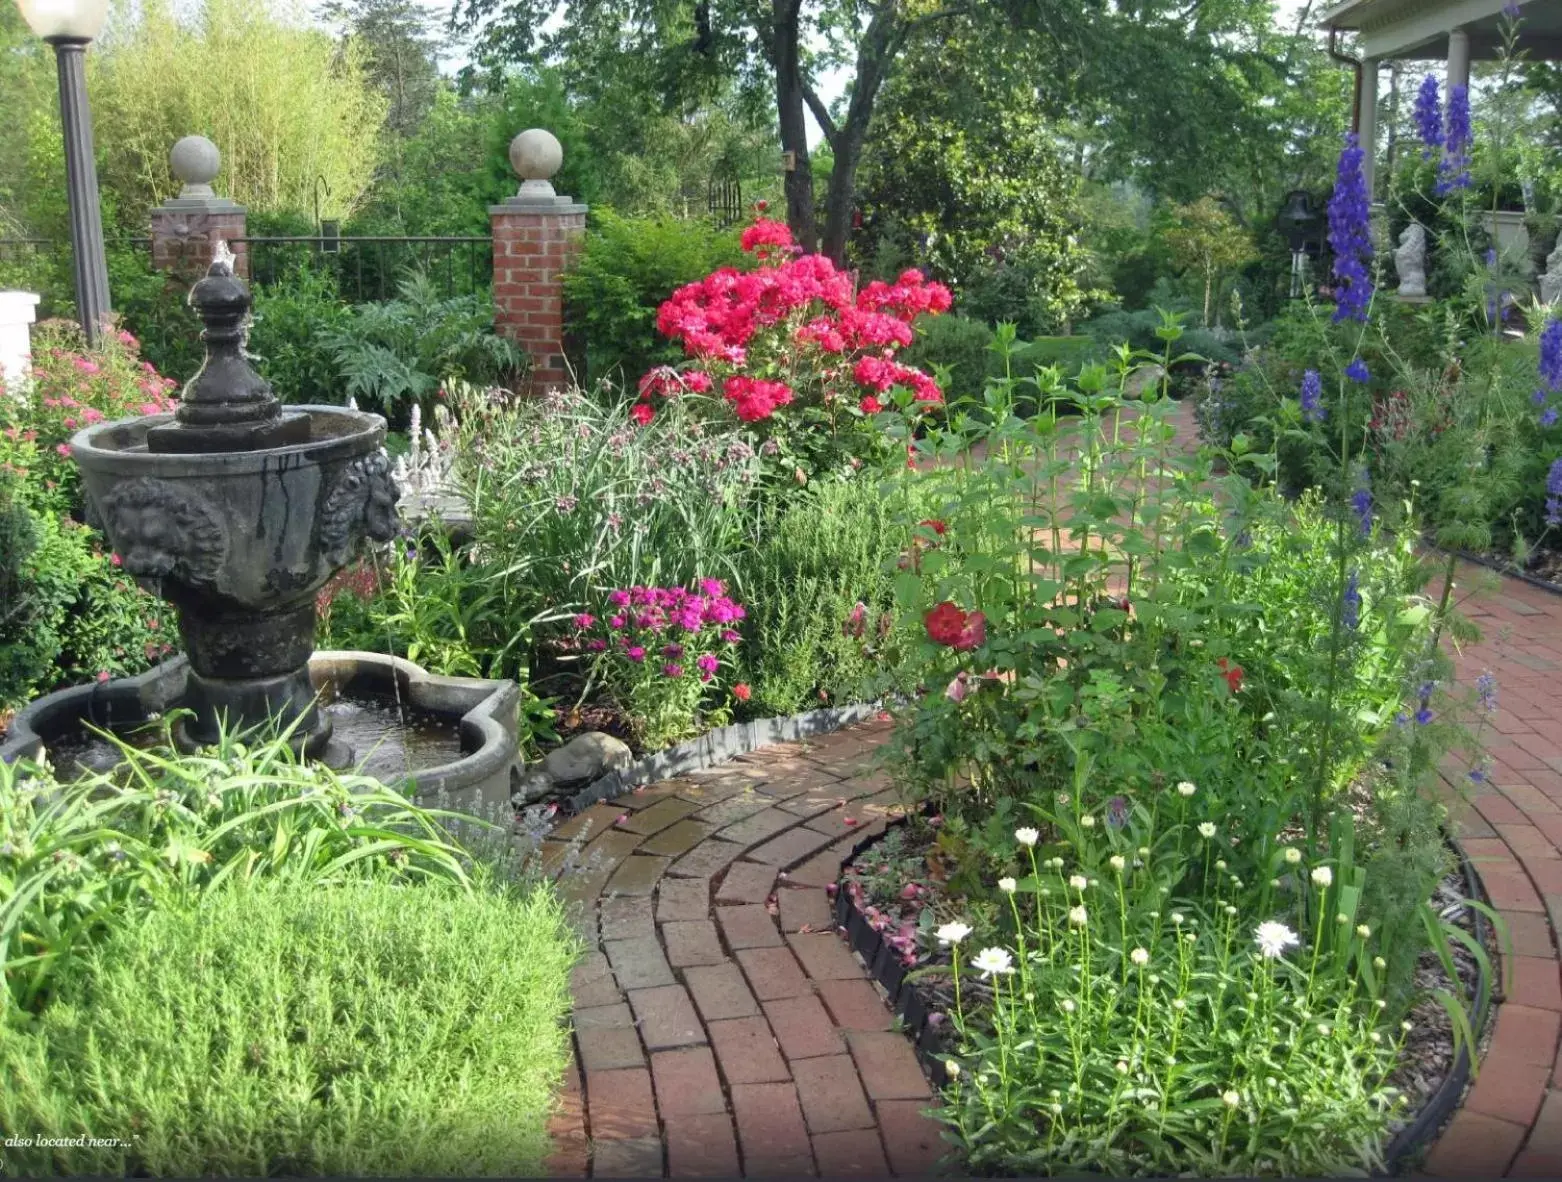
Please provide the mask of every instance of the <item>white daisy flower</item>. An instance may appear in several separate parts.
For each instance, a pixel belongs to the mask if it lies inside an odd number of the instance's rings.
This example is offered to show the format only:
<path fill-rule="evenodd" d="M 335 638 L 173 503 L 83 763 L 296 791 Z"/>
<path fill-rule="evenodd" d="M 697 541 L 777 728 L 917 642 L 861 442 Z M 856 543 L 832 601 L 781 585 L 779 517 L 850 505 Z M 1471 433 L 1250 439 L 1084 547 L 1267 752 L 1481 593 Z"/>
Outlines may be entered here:
<path fill-rule="evenodd" d="M 1039 831 L 1033 827 L 1022 827 L 1017 829 L 1014 834 L 1016 840 L 1021 844 L 1028 847 L 1034 847 L 1039 841 Z"/>
<path fill-rule="evenodd" d="M 983 979 L 991 975 L 1012 973 L 1014 969 L 1012 956 L 1005 948 L 992 947 L 981 950 L 971 962 L 971 966 L 979 971 Z"/>
<path fill-rule="evenodd" d="M 1113 870 L 1120 873 L 1126 868 L 1126 860 L 1120 855 L 1114 855 L 1109 859 L 1109 863 Z"/>
<path fill-rule="evenodd" d="M 1224 1104 L 1231 1108 L 1235 1108 L 1240 1104 L 1241 1100 L 1240 1094 L 1234 1090 L 1227 1090 L 1222 1095 L 1222 1100 Z"/>
<path fill-rule="evenodd" d="M 1083 926 L 1087 923 L 1088 917 L 1085 906 L 1077 906 L 1070 909 L 1068 913 L 1068 920 L 1071 926 Z"/>
<path fill-rule="evenodd" d="M 1197 789 L 1193 783 L 1188 781 L 1181 781 L 1176 786 L 1176 790 L 1179 795 L 1185 798 L 1191 798 L 1195 793 Z"/>
<path fill-rule="evenodd" d="M 1198 829 L 1199 834 L 1206 839 L 1210 839 L 1214 837 L 1216 833 L 1216 827 L 1214 823 L 1210 822 L 1204 822 L 1199 824 Z"/>
<path fill-rule="evenodd" d="M 1095 819 L 1092 815 L 1086 814 L 1080 818 L 1080 823 L 1083 828 L 1088 829 L 1092 829 L 1095 825 Z"/>
<path fill-rule="evenodd" d="M 1130 959 L 1133 964 L 1141 967 L 1148 963 L 1150 957 L 1148 951 L 1141 947 L 1137 947 L 1130 954 Z"/>
<path fill-rule="evenodd" d="M 999 889 L 1005 893 L 1014 893 L 1017 889 L 1017 882 L 1015 878 L 1011 877 L 1005 877 L 998 880 L 997 885 Z"/>
<path fill-rule="evenodd" d="M 1282 956 L 1286 948 L 1297 945 L 1299 941 L 1297 936 L 1289 927 L 1277 921 L 1266 921 L 1259 925 L 1255 931 L 1255 940 L 1263 957 L 1267 959 L 1276 959 Z"/>
<path fill-rule="evenodd" d="M 1359 924 L 1356 929 L 1357 935 L 1364 940 L 1370 938 L 1371 934 L 1371 929 L 1369 925 L 1365 924 Z"/>
<path fill-rule="evenodd" d="M 1284 859 L 1286 863 L 1293 865 L 1300 863 L 1302 856 L 1301 851 L 1294 847 L 1287 847 L 1284 852 Z"/>
<path fill-rule="evenodd" d="M 1089 884 L 1085 876 L 1076 874 L 1069 878 L 1069 886 L 1074 890 L 1083 892 Z"/>
<path fill-rule="evenodd" d="M 970 935 L 973 929 L 969 925 L 959 922 L 953 922 L 940 926 L 936 932 L 936 936 L 940 943 L 946 945 L 957 944 Z"/>
<path fill-rule="evenodd" d="M 1310 877 L 1313 883 L 1322 888 L 1328 888 L 1332 883 L 1332 870 L 1327 866 L 1319 866 L 1312 870 Z"/>

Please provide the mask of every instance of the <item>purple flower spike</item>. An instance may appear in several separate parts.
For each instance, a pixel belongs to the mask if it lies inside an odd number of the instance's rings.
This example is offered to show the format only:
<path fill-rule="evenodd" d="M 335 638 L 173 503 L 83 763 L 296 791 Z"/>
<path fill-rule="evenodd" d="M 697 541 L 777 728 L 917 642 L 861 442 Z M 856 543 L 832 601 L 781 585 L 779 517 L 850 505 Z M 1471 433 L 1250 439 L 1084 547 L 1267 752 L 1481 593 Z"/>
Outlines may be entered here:
<path fill-rule="evenodd" d="M 1440 164 L 1435 190 L 1438 196 L 1446 196 L 1455 191 L 1469 187 L 1471 180 L 1469 169 L 1469 151 L 1472 141 L 1470 104 L 1468 86 L 1456 86 L 1450 90 L 1447 114 L 1447 126 L 1443 158 Z"/>
<path fill-rule="evenodd" d="M 1418 135 L 1423 145 L 1422 158 L 1427 160 L 1431 159 L 1433 152 L 1442 148 L 1444 142 L 1441 103 L 1438 82 L 1434 75 L 1428 74 L 1422 81 L 1414 105 L 1414 119 Z"/>
<path fill-rule="evenodd" d="M 1300 403 L 1304 419 L 1309 422 L 1317 423 L 1327 417 L 1327 410 L 1321 405 L 1321 378 L 1318 371 L 1309 369 L 1304 372 L 1300 395 Z"/>
<path fill-rule="evenodd" d="M 1336 280 L 1335 296 L 1337 305 L 1333 320 L 1366 321 L 1373 293 L 1369 272 L 1372 256 L 1369 222 L 1370 203 L 1363 172 L 1364 155 L 1356 135 L 1351 133 L 1339 158 L 1336 186 L 1328 206 L 1329 244 L 1334 253 L 1333 274 Z"/>

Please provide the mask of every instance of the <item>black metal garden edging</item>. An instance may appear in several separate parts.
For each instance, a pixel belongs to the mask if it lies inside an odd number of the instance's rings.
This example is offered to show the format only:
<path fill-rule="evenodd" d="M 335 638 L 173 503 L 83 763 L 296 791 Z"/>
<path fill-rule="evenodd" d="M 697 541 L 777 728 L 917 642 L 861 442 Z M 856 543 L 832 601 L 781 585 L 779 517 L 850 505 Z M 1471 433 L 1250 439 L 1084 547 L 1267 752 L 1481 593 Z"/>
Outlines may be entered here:
<path fill-rule="evenodd" d="M 1484 1034 L 1490 1015 L 1492 995 L 1491 980 L 1485 963 L 1478 960 L 1476 964 L 1477 975 L 1475 1012 L 1471 1021 L 1472 1045 L 1459 1047 L 1452 1069 L 1410 1123 L 1391 1140 L 1385 1156 L 1389 1173 L 1398 1173 L 1413 1155 L 1423 1149 L 1440 1129 L 1460 1100 L 1470 1077 L 1472 1054 Z M 1488 899 L 1478 872 L 1456 839 L 1445 834 L 1448 845 L 1456 855 L 1466 887 L 1466 897 L 1484 902 Z M 1484 948 L 1487 942 L 1487 923 L 1484 912 L 1472 908 L 1476 942 Z"/>
<path fill-rule="evenodd" d="M 947 1083 L 941 1029 L 929 1021 L 931 1013 L 887 944 L 843 886 L 838 885 L 835 895 L 836 924 L 845 931 L 848 943 L 887 993 L 893 1011 L 902 1019 L 916 1053 L 936 1088 Z M 1438 1132 L 1462 1096 L 1470 1076 L 1472 1047 L 1460 1047 L 1451 1071 L 1417 1113 L 1416 1118 L 1391 1139 L 1385 1155 L 1389 1175 L 1396 1172 Z M 1476 1045 L 1484 1034 L 1491 1007 L 1491 981 L 1485 965 L 1477 961 L 1476 1005 L 1471 1027 Z M 1450 836 L 1446 840 L 1458 859 L 1468 898 L 1485 901 L 1486 896 L 1477 871 L 1457 841 Z M 1472 908 L 1476 941 L 1485 947 L 1487 923 L 1483 912 Z M 853 858 L 886 834 L 869 835 L 853 847 Z M 903 819 L 890 825 L 904 825 Z"/>
<path fill-rule="evenodd" d="M 1451 555 L 1504 576 L 1516 579 L 1554 595 L 1562 596 L 1562 586 L 1520 570 L 1512 569 L 1484 556 L 1458 549 L 1451 549 L 1437 545 L 1429 539 L 1423 538 L 1424 544 L 1441 554 Z"/>

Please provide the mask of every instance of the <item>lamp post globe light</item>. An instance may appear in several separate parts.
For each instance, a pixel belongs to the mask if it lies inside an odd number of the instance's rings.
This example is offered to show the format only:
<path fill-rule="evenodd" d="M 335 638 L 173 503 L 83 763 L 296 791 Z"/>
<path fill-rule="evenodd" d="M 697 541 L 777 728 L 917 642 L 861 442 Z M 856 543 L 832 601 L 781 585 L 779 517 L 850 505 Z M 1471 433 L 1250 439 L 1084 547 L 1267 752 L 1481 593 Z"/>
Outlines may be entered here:
<path fill-rule="evenodd" d="M 55 47 L 57 62 L 73 254 L 73 266 L 79 318 L 89 343 L 96 343 L 105 317 L 110 311 L 108 281 L 84 65 L 85 47 L 103 30 L 109 0 L 15 0 L 22 16 L 32 32 Z"/>

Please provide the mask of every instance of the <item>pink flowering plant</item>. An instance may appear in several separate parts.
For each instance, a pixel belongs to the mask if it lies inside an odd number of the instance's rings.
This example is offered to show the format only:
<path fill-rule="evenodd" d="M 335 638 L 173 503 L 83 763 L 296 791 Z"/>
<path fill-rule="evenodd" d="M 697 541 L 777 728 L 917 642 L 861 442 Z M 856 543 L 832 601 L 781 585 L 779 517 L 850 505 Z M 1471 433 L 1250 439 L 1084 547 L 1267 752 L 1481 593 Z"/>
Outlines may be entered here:
<path fill-rule="evenodd" d="M 600 615 L 584 612 L 573 619 L 578 643 L 595 662 L 595 672 L 605 690 L 628 717 L 642 747 L 651 751 L 683 738 L 725 714 L 723 707 L 705 708 L 724 701 L 722 670 L 732 670 L 736 648 L 742 641 L 736 626 L 747 616 L 744 607 L 729 596 L 724 582 L 706 577 L 690 587 L 635 587 L 612 590 Z"/>
<path fill-rule="evenodd" d="M 36 445 L 29 470 L 22 474 L 58 507 L 73 508 L 78 474 L 70 456 L 69 439 L 79 430 L 105 421 L 172 412 L 177 383 L 160 375 L 150 363 L 139 359 L 139 342 L 126 331 L 106 333 L 97 348 L 87 349 L 76 326 L 52 320 L 40 326 L 34 344 L 32 374 L 19 402 L 12 398 L 0 411 L 0 430 L 11 445 L 24 441 Z"/>
<path fill-rule="evenodd" d="M 750 428 L 774 469 L 804 482 L 810 475 L 880 463 L 903 446 L 881 420 L 890 416 L 914 418 L 944 403 L 943 393 L 931 375 L 897 360 L 898 351 L 913 343 L 917 319 L 949 310 L 950 291 L 911 269 L 892 283 L 876 280 L 859 288 L 856 278 L 822 255 L 799 254 L 785 224 L 760 218 L 743 232 L 742 247 L 760 260 L 754 270 L 721 269 L 674 292 L 658 311 L 658 330 L 682 345 L 690 361 L 682 367 L 657 367 L 642 377 L 632 415 L 643 425 L 653 421 L 666 399 L 704 397 Z"/>

